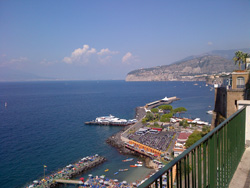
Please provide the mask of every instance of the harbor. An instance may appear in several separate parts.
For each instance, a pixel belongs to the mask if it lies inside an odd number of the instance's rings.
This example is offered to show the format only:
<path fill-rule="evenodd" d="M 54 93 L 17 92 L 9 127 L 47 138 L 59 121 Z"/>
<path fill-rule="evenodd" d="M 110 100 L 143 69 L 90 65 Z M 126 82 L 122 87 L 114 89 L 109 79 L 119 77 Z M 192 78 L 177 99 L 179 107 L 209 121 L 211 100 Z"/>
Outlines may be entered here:
<path fill-rule="evenodd" d="M 149 177 L 154 174 L 154 172 L 162 168 L 167 161 L 171 160 L 171 157 L 166 155 L 172 152 L 175 141 L 180 132 L 175 130 L 169 130 L 169 127 L 161 128 L 146 128 L 141 124 L 141 120 L 137 117 L 144 117 L 143 114 L 145 114 L 153 108 L 163 105 L 169 104 L 180 99 L 176 97 L 166 98 L 149 103 L 142 107 L 138 108 L 136 115 L 137 119 L 126 120 L 118 118 L 112 115 L 98 117 L 94 120 L 90 122 L 85 122 L 86 125 L 105 125 L 124 126 L 131 125 L 111 138 L 117 138 L 117 141 L 113 141 L 119 146 L 120 152 L 124 149 L 137 156 L 141 156 L 143 160 L 148 161 L 145 167 L 152 168 L 155 170 L 150 172 L 145 179 L 139 179 L 134 182 L 127 182 L 125 181 L 119 182 L 118 179 L 114 179 L 119 173 L 123 173 L 129 170 L 129 168 L 139 168 L 144 166 L 142 161 L 133 164 L 129 163 L 127 168 L 121 168 L 113 172 L 113 176 L 109 176 L 101 175 L 101 176 L 89 174 L 85 181 L 81 175 L 88 170 L 104 162 L 106 159 L 97 155 L 89 157 L 83 158 L 76 164 L 67 166 L 62 170 L 56 173 L 46 177 L 39 181 L 35 180 L 28 188 L 37 187 L 56 187 L 60 184 L 72 184 L 81 187 L 91 187 L 95 188 L 106 187 L 136 187 Z M 182 120 L 179 118 L 173 117 L 169 123 L 173 125 Z M 186 122 L 191 123 L 200 124 L 200 119 L 198 118 L 194 120 L 189 120 Z M 121 161 L 123 162 L 129 162 L 133 161 L 133 158 L 128 158 Z M 135 132 L 127 134 L 132 127 Z M 108 168 L 103 172 L 109 172 Z M 127 141 L 122 140 L 126 137 Z M 79 179 L 73 179 L 77 177 Z"/>

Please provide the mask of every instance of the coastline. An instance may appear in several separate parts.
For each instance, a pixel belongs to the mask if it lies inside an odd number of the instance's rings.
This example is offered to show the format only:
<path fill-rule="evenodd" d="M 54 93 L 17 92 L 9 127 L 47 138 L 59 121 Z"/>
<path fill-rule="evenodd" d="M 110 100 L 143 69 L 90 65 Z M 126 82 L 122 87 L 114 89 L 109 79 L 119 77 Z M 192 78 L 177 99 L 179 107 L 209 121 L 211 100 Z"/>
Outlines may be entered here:
<path fill-rule="evenodd" d="M 129 129 L 135 126 L 137 124 L 133 124 L 133 125 L 126 126 L 123 130 L 118 132 L 111 136 L 106 140 L 107 143 L 114 147 L 118 150 L 120 154 L 125 155 L 132 155 L 134 156 L 143 158 L 145 161 L 145 166 L 150 169 L 154 169 L 154 173 L 158 168 L 157 166 L 154 162 L 153 164 L 153 160 L 148 157 L 146 157 L 128 149 L 125 147 L 125 143 L 122 139 L 122 134 L 123 134 Z M 146 114 L 144 107 L 136 107 L 135 112 L 135 119 L 139 120 L 138 121 L 138 123 L 140 123 L 142 119 Z M 153 173 L 151 170 L 150 174 Z"/>

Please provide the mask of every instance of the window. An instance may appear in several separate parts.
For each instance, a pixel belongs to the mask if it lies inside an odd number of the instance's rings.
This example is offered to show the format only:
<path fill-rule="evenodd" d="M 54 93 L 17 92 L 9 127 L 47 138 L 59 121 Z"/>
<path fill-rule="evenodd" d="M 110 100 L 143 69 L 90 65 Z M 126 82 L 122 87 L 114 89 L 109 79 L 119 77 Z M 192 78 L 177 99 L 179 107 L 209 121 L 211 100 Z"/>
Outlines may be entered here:
<path fill-rule="evenodd" d="M 239 77 L 237 78 L 237 82 L 236 85 L 237 83 L 237 88 L 245 88 L 245 81 L 244 77 Z"/>

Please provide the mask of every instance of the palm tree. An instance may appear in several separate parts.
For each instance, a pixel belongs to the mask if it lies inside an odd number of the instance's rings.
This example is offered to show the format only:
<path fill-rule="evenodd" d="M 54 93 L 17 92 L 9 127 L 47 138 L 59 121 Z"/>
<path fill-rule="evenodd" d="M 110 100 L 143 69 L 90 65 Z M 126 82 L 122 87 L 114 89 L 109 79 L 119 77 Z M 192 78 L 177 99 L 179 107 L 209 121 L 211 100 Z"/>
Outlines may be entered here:
<path fill-rule="evenodd" d="M 238 62 L 239 68 L 241 71 L 241 63 L 244 63 L 242 62 L 243 52 L 239 51 L 236 51 L 235 53 L 235 57 L 234 55 L 233 59 L 235 63 L 235 66 Z"/>
<path fill-rule="evenodd" d="M 242 61 L 245 65 L 245 71 L 247 67 L 246 59 L 250 57 L 250 54 L 246 53 L 243 53 L 242 56 Z"/>

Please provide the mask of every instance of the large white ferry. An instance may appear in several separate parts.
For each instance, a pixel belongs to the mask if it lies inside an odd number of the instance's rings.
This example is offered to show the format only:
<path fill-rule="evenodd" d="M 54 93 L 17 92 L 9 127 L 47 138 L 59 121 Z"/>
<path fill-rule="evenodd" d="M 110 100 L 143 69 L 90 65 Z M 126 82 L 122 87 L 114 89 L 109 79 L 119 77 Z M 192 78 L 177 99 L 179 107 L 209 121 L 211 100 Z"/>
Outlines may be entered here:
<path fill-rule="evenodd" d="M 94 120 L 90 122 L 85 122 L 85 124 L 89 124 L 106 125 L 113 125 L 124 126 L 133 124 L 137 122 L 137 120 L 135 119 L 125 120 L 127 119 L 121 119 L 114 116 L 110 114 L 109 116 L 104 116 L 98 117 Z"/>

